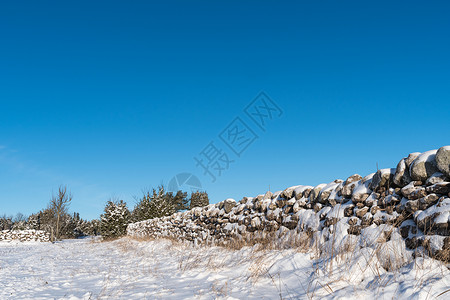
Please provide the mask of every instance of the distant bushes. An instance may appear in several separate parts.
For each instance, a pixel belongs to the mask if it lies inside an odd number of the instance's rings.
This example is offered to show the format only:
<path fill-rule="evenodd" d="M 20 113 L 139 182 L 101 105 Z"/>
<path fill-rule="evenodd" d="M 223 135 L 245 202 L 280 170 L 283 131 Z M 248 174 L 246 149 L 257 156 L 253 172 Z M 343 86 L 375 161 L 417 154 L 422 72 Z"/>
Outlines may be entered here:
<path fill-rule="evenodd" d="M 98 234 L 99 222 L 98 220 L 87 221 L 80 218 L 78 213 L 69 214 L 68 210 L 72 199 L 72 195 L 66 186 L 61 185 L 59 188 L 57 193 L 53 195 L 46 209 L 44 209 L 27 217 L 19 213 L 15 217 L 3 215 L 0 219 L 0 230 L 42 230 L 49 233 L 52 241 L 58 240 L 64 238 L 75 238 L 88 235 L 94 235 Z"/>
<path fill-rule="evenodd" d="M 52 216 L 52 214 L 47 208 L 37 213 L 33 214 L 28 217 L 19 214 L 15 217 L 4 215 L 0 217 L 0 230 L 43 230 L 51 234 L 54 231 L 55 221 Z M 60 220 L 61 224 L 60 231 L 60 238 L 76 238 L 89 235 L 95 235 L 99 234 L 99 220 L 93 220 L 89 221 L 81 219 L 78 213 L 68 214 L 68 213 L 61 216 Z"/>
<path fill-rule="evenodd" d="M 98 235 L 100 234 L 106 238 L 113 238 L 125 235 L 127 226 L 130 223 L 172 215 L 173 213 L 190 209 L 194 207 L 205 206 L 209 204 L 208 194 L 205 192 L 193 192 L 189 198 L 186 192 L 178 191 L 175 193 L 166 191 L 165 187 L 162 185 L 145 193 L 138 199 L 136 204 L 132 211 L 127 208 L 127 204 L 122 200 L 109 200 L 106 204 L 104 211 L 100 218 L 89 221 L 81 219 L 79 213 L 69 213 L 69 207 L 72 200 L 72 196 L 65 186 L 60 186 L 57 193 L 53 195 L 46 209 L 44 209 L 27 217 L 19 213 L 15 217 L 6 215 L 0 216 L 0 230 L 43 230 L 50 234 L 52 241 L 62 239 L 75 238 L 92 235 Z"/>

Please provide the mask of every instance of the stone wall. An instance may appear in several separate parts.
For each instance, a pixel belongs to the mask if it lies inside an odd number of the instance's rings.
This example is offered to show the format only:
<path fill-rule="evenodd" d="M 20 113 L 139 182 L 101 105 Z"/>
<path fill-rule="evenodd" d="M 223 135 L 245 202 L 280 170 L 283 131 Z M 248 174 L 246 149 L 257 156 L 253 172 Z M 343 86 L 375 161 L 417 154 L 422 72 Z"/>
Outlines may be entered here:
<path fill-rule="evenodd" d="M 234 239 L 250 240 L 265 233 L 275 233 L 278 237 L 283 235 L 291 237 L 306 231 L 316 240 L 340 239 L 343 235 L 363 236 L 365 241 L 377 231 L 376 241 L 389 241 L 393 232 L 398 234 L 409 249 L 427 249 L 433 256 L 449 261 L 450 239 L 450 145 L 439 149 L 420 153 L 413 153 L 402 159 L 394 169 L 382 169 L 365 177 L 355 174 L 344 180 L 336 180 L 330 183 L 313 186 L 294 186 L 275 193 L 268 192 L 254 197 L 245 197 L 237 202 L 231 199 L 207 206 L 161 218 L 148 220 L 128 225 L 127 234 L 137 237 L 169 237 L 191 241 L 198 244 L 203 243 L 221 244 Z"/>
<path fill-rule="evenodd" d="M 19 241 L 23 242 L 27 241 L 50 242 L 50 236 L 47 232 L 39 230 L 2 230 L 4 231 L 0 231 L 0 241 Z"/>

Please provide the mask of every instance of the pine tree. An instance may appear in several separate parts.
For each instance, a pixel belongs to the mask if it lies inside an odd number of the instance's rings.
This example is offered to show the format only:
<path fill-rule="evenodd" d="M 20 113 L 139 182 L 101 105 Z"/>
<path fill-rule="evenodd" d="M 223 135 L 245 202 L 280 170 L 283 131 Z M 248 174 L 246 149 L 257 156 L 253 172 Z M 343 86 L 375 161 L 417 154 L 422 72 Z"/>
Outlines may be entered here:
<path fill-rule="evenodd" d="M 132 213 L 132 221 L 137 222 L 153 218 L 153 217 L 150 211 L 150 204 L 152 197 L 150 193 L 151 192 L 147 192 L 139 201 L 136 205 Z"/>
<path fill-rule="evenodd" d="M 175 196 L 170 192 L 165 192 L 165 188 L 161 184 L 157 190 L 153 189 L 152 193 L 148 192 L 141 198 L 135 207 L 132 214 L 134 223 L 140 221 L 167 216 L 172 214 L 180 210 L 186 209 L 188 201 L 187 198 L 187 194 L 180 191 L 179 190 Z"/>
<path fill-rule="evenodd" d="M 178 211 L 189 209 L 189 200 L 187 197 L 187 193 L 179 190 L 174 196 L 172 192 L 166 193 L 167 202 L 171 203 L 175 206 L 175 210 Z"/>
<path fill-rule="evenodd" d="M 104 214 L 101 215 L 100 231 L 102 235 L 107 238 L 112 238 L 121 236 L 125 234 L 128 223 L 129 224 L 131 216 L 126 204 L 123 200 L 117 201 L 113 201 L 108 201 L 104 210 Z"/>
<path fill-rule="evenodd" d="M 209 201 L 208 194 L 205 192 L 196 191 L 191 194 L 190 205 L 190 209 L 194 208 L 195 207 L 201 207 L 209 205 Z"/>
<path fill-rule="evenodd" d="M 40 213 L 36 213 L 38 214 L 33 214 L 28 217 L 27 225 L 27 229 L 38 230 L 40 230 L 41 223 L 40 220 Z"/>
<path fill-rule="evenodd" d="M 176 209 L 176 205 L 170 201 L 165 192 L 165 188 L 162 185 L 158 187 L 158 191 L 154 190 L 153 188 L 153 193 L 151 199 L 149 207 L 149 215 L 153 218 L 158 218 L 171 215 L 177 211 Z"/>

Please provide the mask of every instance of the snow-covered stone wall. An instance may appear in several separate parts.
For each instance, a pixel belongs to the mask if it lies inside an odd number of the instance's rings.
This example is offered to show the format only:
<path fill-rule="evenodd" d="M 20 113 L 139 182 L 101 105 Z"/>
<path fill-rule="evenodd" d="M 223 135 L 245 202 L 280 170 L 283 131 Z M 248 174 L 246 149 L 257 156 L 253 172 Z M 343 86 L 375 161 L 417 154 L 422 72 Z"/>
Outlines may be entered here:
<path fill-rule="evenodd" d="M 450 145 L 439 149 L 420 153 L 413 153 L 402 159 L 394 169 L 382 169 L 365 177 L 355 174 L 344 180 L 336 180 L 330 183 L 313 186 L 294 186 L 278 192 L 244 198 L 238 202 L 232 199 L 228 199 L 222 202 L 161 218 L 148 220 L 128 225 L 127 235 L 138 237 L 169 237 L 187 240 L 197 243 L 226 243 L 233 239 L 250 240 L 265 233 L 291 237 L 305 231 L 318 241 L 348 242 L 349 236 L 356 236 L 360 238 L 359 243 L 365 243 L 370 240 L 385 243 L 394 238 L 401 238 L 409 249 L 424 249 L 433 256 L 449 262 L 450 244 Z"/>
<path fill-rule="evenodd" d="M 28 241 L 49 242 L 50 240 L 50 236 L 47 232 L 39 230 L 2 230 L 4 231 L 0 231 L 0 241 L 19 241 L 23 242 Z"/>

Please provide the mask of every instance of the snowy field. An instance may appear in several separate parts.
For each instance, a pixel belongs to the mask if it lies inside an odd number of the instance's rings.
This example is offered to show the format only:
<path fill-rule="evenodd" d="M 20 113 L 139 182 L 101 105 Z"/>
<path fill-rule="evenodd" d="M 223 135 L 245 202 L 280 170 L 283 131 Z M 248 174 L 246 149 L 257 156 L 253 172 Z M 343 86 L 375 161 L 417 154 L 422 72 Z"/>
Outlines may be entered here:
<path fill-rule="evenodd" d="M 417 258 L 398 270 L 387 272 L 379 264 L 370 252 L 341 256 L 335 261 L 314 258 L 312 254 L 293 250 L 257 250 L 249 247 L 238 250 L 231 250 L 215 247 L 196 247 L 175 243 L 169 240 L 139 241 L 127 238 L 109 242 L 101 242 L 90 239 L 76 240 L 67 240 L 53 244 L 49 243 L 38 243 L 0 242 L 0 299 L 280 299 L 419 299 L 450 299 L 450 272 L 446 264 L 430 259 Z"/>

